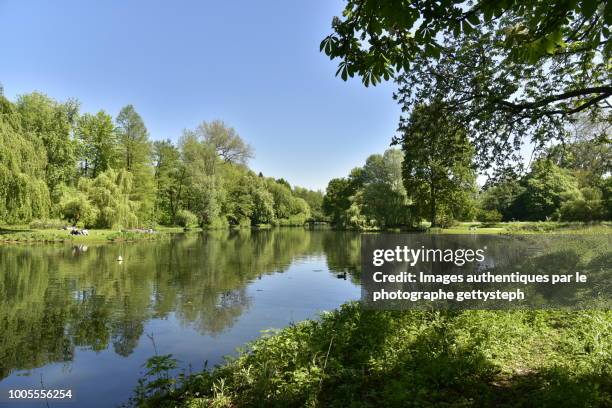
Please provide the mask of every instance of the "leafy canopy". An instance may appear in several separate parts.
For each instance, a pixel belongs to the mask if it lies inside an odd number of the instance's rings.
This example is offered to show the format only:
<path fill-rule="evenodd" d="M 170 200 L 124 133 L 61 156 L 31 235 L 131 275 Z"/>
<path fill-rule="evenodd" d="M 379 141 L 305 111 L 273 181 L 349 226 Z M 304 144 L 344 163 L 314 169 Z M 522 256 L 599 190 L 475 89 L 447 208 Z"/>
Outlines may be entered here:
<path fill-rule="evenodd" d="M 610 122 L 612 90 L 612 46 L 609 27 L 612 16 L 612 4 L 603 0 L 561 1 L 530 0 L 500 1 L 462 1 L 348 0 L 342 18 L 335 18 L 332 25 L 334 32 L 321 42 L 321 49 L 332 59 L 340 59 L 338 74 L 345 80 L 356 75 L 361 76 L 365 85 L 376 84 L 382 80 L 395 79 L 399 87 L 396 98 L 408 115 L 420 103 L 428 103 L 441 96 L 447 108 L 466 128 L 476 147 L 478 163 L 482 168 L 500 167 L 518 161 L 521 146 L 528 138 L 539 150 L 552 140 L 563 140 L 567 133 L 567 127 L 579 113 Z"/>
<path fill-rule="evenodd" d="M 388 80 L 396 74 L 409 71 L 414 67 L 415 57 L 421 55 L 437 58 L 445 45 L 443 39 L 449 33 L 458 38 L 475 33 L 479 36 L 492 28 L 504 32 L 503 42 L 498 45 L 511 50 L 507 61 L 519 62 L 532 62 L 551 53 L 585 51 L 596 49 L 604 50 L 608 57 L 611 51 L 609 26 L 612 22 L 612 5 L 604 0 L 549 1 L 545 0 L 485 0 L 475 1 L 453 0 L 427 0 L 421 1 L 399 0 L 348 0 L 341 17 L 334 17 L 332 24 L 333 32 L 321 42 L 320 49 L 332 59 L 339 58 L 340 62 L 337 73 L 345 80 L 358 74 L 366 85 L 379 83 L 383 79 Z"/>

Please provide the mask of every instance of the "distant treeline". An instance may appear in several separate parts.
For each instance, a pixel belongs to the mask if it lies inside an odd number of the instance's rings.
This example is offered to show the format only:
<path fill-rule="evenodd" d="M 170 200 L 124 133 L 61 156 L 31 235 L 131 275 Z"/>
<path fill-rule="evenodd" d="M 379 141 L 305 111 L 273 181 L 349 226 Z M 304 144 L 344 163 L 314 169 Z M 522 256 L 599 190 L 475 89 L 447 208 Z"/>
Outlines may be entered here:
<path fill-rule="evenodd" d="M 505 221 L 534 221 L 545 220 L 590 222 L 612 219 L 612 152 L 609 144 L 582 134 L 564 145 L 556 145 L 544 150 L 524 174 L 511 173 L 487 183 L 478 189 L 472 156 L 452 160 L 440 154 L 440 146 L 435 144 L 427 152 L 414 147 L 414 137 L 410 143 L 404 143 L 404 149 L 389 149 L 382 155 L 376 154 L 369 157 L 364 166 L 353 169 L 348 177 L 333 179 L 329 182 L 323 202 L 323 211 L 336 226 L 353 229 L 408 228 L 419 228 L 425 221 L 441 227 L 451 226 L 454 221 L 480 221 L 486 223 Z M 449 149 L 446 156 L 453 155 Z"/>
<path fill-rule="evenodd" d="M 247 167 L 247 160 L 253 155 L 251 147 L 233 129 L 220 121 L 204 122 L 193 130 L 185 130 L 176 145 L 169 140 L 151 141 L 145 124 L 132 105 L 124 106 L 115 119 L 104 111 L 80 114 L 78 101 L 58 102 L 40 92 L 20 96 L 13 103 L 0 94 L 0 224 L 24 224 L 36 219 L 60 218 L 83 227 L 124 228 L 151 226 L 155 224 L 210 227 L 245 226 L 262 224 L 283 225 L 300 225 L 309 220 L 323 219 L 321 207 L 324 194 L 298 187 L 293 188 L 283 179 L 275 179 L 256 174 Z"/>

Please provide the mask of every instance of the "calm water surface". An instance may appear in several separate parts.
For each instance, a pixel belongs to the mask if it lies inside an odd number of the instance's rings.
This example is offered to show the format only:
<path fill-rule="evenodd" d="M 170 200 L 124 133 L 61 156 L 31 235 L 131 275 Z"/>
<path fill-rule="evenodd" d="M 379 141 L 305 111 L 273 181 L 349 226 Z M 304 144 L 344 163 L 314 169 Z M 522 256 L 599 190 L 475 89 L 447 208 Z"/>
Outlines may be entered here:
<path fill-rule="evenodd" d="M 221 363 L 225 355 L 234 354 L 237 347 L 258 337 L 262 330 L 282 327 L 337 307 L 346 301 L 360 298 L 360 289 L 354 274 L 359 268 L 359 234 L 286 228 L 266 231 L 222 231 L 203 234 L 181 235 L 167 241 L 100 245 L 87 247 L 59 246 L 0 246 L 0 406 L 8 406 L 7 389 L 41 389 L 41 380 L 46 389 L 72 389 L 75 400 L 71 402 L 48 401 L 50 407 L 79 406 L 106 407 L 121 404 L 129 398 L 143 370 L 142 364 L 155 353 L 173 354 L 184 368 L 202 369 L 205 361 L 210 365 Z M 10 405 L 20 407 L 47 406 L 45 402 L 28 403 L 21 401 Z M 349 272 L 345 280 L 337 277 L 344 272 Z M 120 254 L 124 260 L 123 264 L 115 261 Z"/>

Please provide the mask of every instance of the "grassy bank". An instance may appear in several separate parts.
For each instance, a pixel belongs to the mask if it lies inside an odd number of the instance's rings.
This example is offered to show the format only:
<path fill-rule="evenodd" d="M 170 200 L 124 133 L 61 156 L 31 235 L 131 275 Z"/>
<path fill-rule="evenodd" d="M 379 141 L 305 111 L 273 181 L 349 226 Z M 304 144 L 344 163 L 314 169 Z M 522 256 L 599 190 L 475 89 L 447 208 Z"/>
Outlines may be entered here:
<path fill-rule="evenodd" d="M 140 387 L 133 404 L 150 407 L 375 407 L 600 407 L 612 405 L 612 311 L 565 312 L 555 311 L 527 311 L 411 312 L 365 311 L 352 302 L 316 321 L 306 321 L 249 344 L 240 356 L 217 368 L 174 380 L 164 374 L 165 368 L 172 366 L 172 361 L 162 355 L 149 362 L 150 376 Z"/>
<path fill-rule="evenodd" d="M 526 234 L 553 233 L 570 234 L 574 233 L 583 234 L 593 234 L 612 233 L 612 222 L 595 222 L 591 223 L 573 222 L 537 221 L 524 221 L 520 222 L 515 222 L 484 223 L 474 222 L 462 222 L 448 228 L 436 228 L 428 230 L 435 233 L 466 234 L 472 233 L 491 234 Z"/>
<path fill-rule="evenodd" d="M 155 240 L 167 238 L 170 234 L 184 232 L 182 227 L 156 227 L 156 232 L 152 234 L 135 231 L 127 231 L 104 229 L 98 229 L 88 230 L 89 235 L 85 236 L 77 235 L 71 235 L 70 231 L 59 228 L 38 228 L 26 225 L 9 225 L 0 227 L 0 243 L 61 243 L 65 242 L 82 244 L 87 243 L 117 242 L 124 241 Z M 612 229 L 612 223 L 607 222 L 587 224 L 581 223 L 535 222 L 520 222 L 485 224 L 474 222 L 463 222 L 446 229 L 429 229 L 428 231 L 434 233 L 459 234 L 468 234 L 477 233 L 481 234 L 536 233 L 570 233 L 591 234 L 610 233 Z M 267 224 L 249 226 L 250 229 L 267 229 L 275 227 Z M 193 228 L 190 232 L 202 231 L 202 228 Z M 394 232 L 402 232 L 398 230 Z"/>
<path fill-rule="evenodd" d="M 69 230 L 57 229 L 39 229 L 26 226 L 4 226 L 0 227 L 0 243 L 73 243 L 82 244 L 91 243 L 114 242 L 164 239 L 174 233 L 183 232 L 183 229 L 178 227 L 167 227 L 157 228 L 154 233 L 148 233 L 133 231 L 127 231 L 104 229 L 98 229 L 88 230 L 88 235 L 71 235 Z"/>

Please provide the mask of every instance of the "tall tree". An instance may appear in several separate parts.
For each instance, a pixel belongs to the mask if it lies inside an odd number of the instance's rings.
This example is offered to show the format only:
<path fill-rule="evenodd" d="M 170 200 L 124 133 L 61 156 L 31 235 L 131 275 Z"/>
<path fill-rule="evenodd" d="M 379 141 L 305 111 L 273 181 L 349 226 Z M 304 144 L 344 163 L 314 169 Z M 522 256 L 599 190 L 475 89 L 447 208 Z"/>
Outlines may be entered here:
<path fill-rule="evenodd" d="M 549 160 L 536 160 L 532 166 L 530 171 L 522 181 L 524 188 L 521 195 L 517 199 L 521 219 L 534 220 L 544 220 L 548 218 L 558 217 L 556 213 L 561 207 L 564 202 L 578 198 L 581 196 L 576 178 L 567 170 L 557 166 Z"/>
<path fill-rule="evenodd" d="M 356 190 L 355 184 L 346 178 L 334 178 L 329 181 L 323 201 L 322 206 L 323 210 L 327 216 L 329 216 L 332 223 L 342 227 L 346 222 L 346 213 L 351 205 L 351 197 L 355 194 Z"/>
<path fill-rule="evenodd" d="M 416 217 L 428 219 L 434 228 L 452 220 L 466 215 L 471 206 L 471 196 L 475 190 L 475 175 L 472 162 L 474 150 L 467 138 L 465 129 L 444 111 L 439 101 L 429 105 L 419 105 L 408 119 L 403 122 L 400 128 L 402 134 L 401 141 L 404 154 L 403 171 L 404 186 L 414 205 Z"/>
<path fill-rule="evenodd" d="M 75 141 L 72 136 L 73 128 L 78 115 L 78 103 L 72 100 L 62 103 L 56 101 L 43 94 L 37 92 L 20 96 L 17 100 L 16 106 L 21 118 L 21 127 L 24 133 L 28 133 L 42 141 L 46 151 L 47 161 L 45 171 L 46 182 L 53 197 L 57 198 L 54 193 L 60 184 L 71 184 L 74 180 L 77 158 Z"/>
<path fill-rule="evenodd" d="M 217 221 L 220 214 L 223 192 L 217 174 L 219 159 L 212 145 L 203 142 L 196 132 L 186 130 L 180 140 L 179 145 L 185 169 L 185 184 L 186 188 L 183 201 L 187 209 L 197 215 L 201 225 L 212 225 Z"/>
<path fill-rule="evenodd" d="M 153 222 L 154 214 L 155 188 L 152 164 L 152 146 L 149 140 L 149 135 L 145 125 L 141 117 L 136 111 L 132 105 L 127 105 L 121 109 L 116 119 L 119 142 L 123 165 L 123 167 L 134 175 L 132 193 L 130 199 L 134 201 L 140 202 L 140 208 L 138 212 L 138 217 L 141 222 Z"/>
<path fill-rule="evenodd" d="M 227 162 L 235 163 L 246 164 L 248 160 L 253 157 L 253 148 L 245 142 L 239 135 L 234 128 L 228 126 L 222 121 L 216 120 L 211 122 L 203 122 L 196 128 L 195 132 L 202 140 L 211 145 L 219 156 Z"/>
<path fill-rule="evenodd" d="M 360 212 L 368 219 L 372 221 L 379 227 L 390 227 L 405 226 L 412 223 L 411 212 L 409 206 L 410 202 L 402 181 L 402 166 L 404 155 L 400 149 L 389 149 L 382 155 L 376 154 L 371 156 L 367 159 L 362 172 L 362 182 L 361 193 L 356 201 L 361 208 Z"/>
<path fill-rule="evenodd" d="M 79 144 L 81 167 L 85 176 L 89 176 L 94 178 L 100 173 L 112 168 L 116 168 L 119 162 L 118 142 L 112 117 L 102 110 L 94 115 L 87 113 L 80 117 L 77 123 L 76 133 Z"/>
<path fill-rule="evenodd" d="M 175 222 L 176 217 L 184 193 L 186 168 L 181 160 L 180 151 L 172 144 L 170 140 L 164 141 L 155 141 L 153 149 L 153 158 L 155 170 L 156 194 L 156 204 L 155 211 L 157 220 L 165 224 L 171 224 Z"/>
<path fill-rule="evenodd" d="M 34 218 L 43 218 L 49 215 L 51 204 L 50 196 L 46 181 L 47 159 L 46 151 L 42 141 L 22 131 L 20 114 L 12 103 L 0 95 L 0 222 L 9 223 L 29 222 Z"/>
<path fill-rule="evenodd" d="M 116 118 L 118 135 L 123 157 L 123 166 L 127 171 L 132 171 L 140 165 L 150 163 L 151 151 L 151 146 L 147 129 L 141 117 L 131 104 L 123 107 Z"/>

